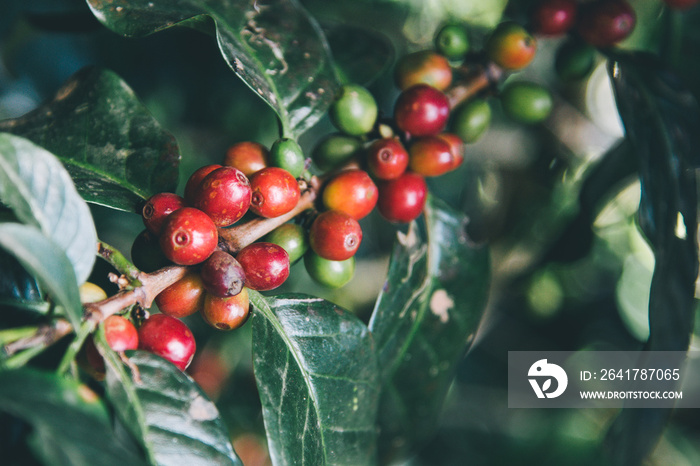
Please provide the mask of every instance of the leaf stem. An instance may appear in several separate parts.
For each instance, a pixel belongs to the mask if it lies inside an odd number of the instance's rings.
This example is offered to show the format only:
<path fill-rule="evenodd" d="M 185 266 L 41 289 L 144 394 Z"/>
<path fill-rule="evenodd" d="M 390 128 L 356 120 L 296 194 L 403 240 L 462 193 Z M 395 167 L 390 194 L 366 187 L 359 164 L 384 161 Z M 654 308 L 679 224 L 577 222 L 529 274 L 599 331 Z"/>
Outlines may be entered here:
<path fill-rule="evenodd" d="M 38 331 L 38 327 L 34 326 L 27 326 L 23 327 L 19 327 L 6 329 L 0 331 L 0 345 L 6 345 L 21 339 L 26 338 L 33 335 Z"/>
<path fill-rule="evenodd" d="M 76 336 L 67 349 L 58 367 L 57 372 L 59 375 L 63 375 L 70 366 L 83 344 L 88 335 L 94 330 L 95 324 L 90 321 L 84 321 L 81 325 Z"/>
<path fill-rule="evenodd" d="M 126 277 L 133 286 L 140 286 L 139 278 L 142 272 L 128 260 L 119 250 L 104 242 L 100 241 L 99 240 L 97 254 L 115 268 L 120 273 Z"/>
<path fill-rule="evenodd" d="M 33 358 L 38 355 L 51 345 L 46 344 L 42 344 L 37 346 L 31 347 L 21 352 L 14 355 L 2 362 L 0 362 L 0 367 L 7 369 L 14 369 L 19 368 L 23 366 Z"/>

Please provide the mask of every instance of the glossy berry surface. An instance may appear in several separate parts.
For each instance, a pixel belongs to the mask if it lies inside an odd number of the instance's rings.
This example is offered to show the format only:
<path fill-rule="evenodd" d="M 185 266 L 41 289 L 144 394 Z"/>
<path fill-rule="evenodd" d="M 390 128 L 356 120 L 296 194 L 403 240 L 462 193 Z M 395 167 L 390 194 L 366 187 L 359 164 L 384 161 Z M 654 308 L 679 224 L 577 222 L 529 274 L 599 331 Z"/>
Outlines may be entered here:
<path fill-rule="evenodd" d="M 422 212 L 427 196 L 427 185 L 424 178 L 420 175 L 412 172 L 407 172 L 397 179 L 383 182 L 378 186 L 379 190 L 379 201 L 377 206 L 379 211 L 382 216 L 391 222 L 400 223 L 406 223 L 418 217 Z"/>
<path fill-rule="evenodd" d="M 231 297 L 219 297 L 212 295 L 207 295 L 204 304 L 201 315 L 206 322 L 213 327 L 222 330 L 232 330 L 240 327 L 246 322 L 249 315 L 249 298 L 247 289 L 243 288 L 239 293 Z"/>
<path fill-rule="evenodd" d="M 282 247 L 288 253 L 290 264 L 293 264 L 303 257 L 309 246 L 305 228 L 300 225 L 291 223 L 287 223 L 278 227 L 264 237 L 262 241 L 273 243 Z"/>
<path fill-rule="evenodd" d="M 385 138 L 374 141 L 367 150 L 367 163 L 370 171 L 376 178 L 383 179 L 393 179 L 398 177 L 407 169 L 409 157 L 408 153 L 402 143 L 397 138 Z"/>
<path fill-rule="evenodd" d="M 490 125 L 492 116 L 491 108 L 488 102 L 484 99 L 473 99 L 457 107 L 452 113 L 451 130 L 461 138 L 464 142 L 469 143 L 477 141 L 484 133 Z"/>
<path fill-rule="evenodd" d="M 574 26 L 576 20 L 577 4 L 576 0 L 540 0 L 534 7 L 531 14 L 532 29 L 537 34 L 547 36 L 556 36 L 564 34 Z"/>
<path fill-rule="evenodd" d="M 309 242 L 312 249 L 320 256 L 329 260 L 340 261 L 345 260 L 353 256 L 359 248 L 362 238 L 362 231 L 358 222 L 353 217 L 343 212 L 334 210 L 330 210 L 322 213 L 315 219 L 310 228 L 309 233 Z"/>
<path fill-rule="evenodd" d="M 270 150 L 270 165 L 281 168 L 289 172 L 295 178 L 301 177 L 305 169 L 305 157 L 303 151 L 299 145 L 294 139 L 288 138 L 281 138 L 274 142 Z"/>
<path fill-rule="evenodd" d="M 200 272 L 201 280 L 206 291 L 211 294 L 218 297 L 229 297 L 234 296 L 241 292 L 245 283 L 245 274 L 243 268 L 237 260 L 230 254 L 220 250 L 216 250 L 202 265 Z"/>
<path fill-rule="evenodd" d="M 451 133 L 439 133 L 436 137 L 448 143 L 453 159 L 452 167 L 449 170 L 453 170 L 459 167 L 463 163 L 464 159 L 464 144 L 461 138 L 455 134 Z"/>
<path fill-rule="evenodd" d="M 630 4 L 623 0 L 599 0 L 582 5 L 579 20 L 577 24 L 577 33 L 588 43 L 597 47 L 609 47 L 627 38 L 633 32 L 636 22 L 636 15 Z"/>
<path fill-rule="evenodd" d="M 139 348 L 150 352 L 162 357 L 175 365 L 181 370 L 185 370 L 192 360 L 196 349 L 195 339 L 191 331 L 183 322 L 176 318 L 162 314 L 155 314 L 146 320 L 138 330 L 139 342 Z"/>
<path fill-rule="evenodd" d="M 443 130 L 449 117 L 449 102 L 446 96 L 440 91 L 430 86 L 423 84 L 419 84 L 408 89 L 401 93 L 395 105 L 394 112 L 394 118 L 397 125 L 400 129 L 414 136 L 424 136 L 436 134 Z"/>
<path fill-rule="evenodd" d="M 436 136 L 428 136 L 417 140 L 410 145 L 409 150 L 409 168 L 416 173 L 425 176 L 438 176 L 446 173 L 452 169 L 455 165 L 454 157 L 449 143 L 443 139 Z"/>
<path fill-rule="evenodd" d="M 335 100 L 329 109 L 329 115 L 332 122 L 337 129 L 349 135 L 358 136 L 367 133 L 372 130 L 377 117 L 378 111 L 377 105 L 375 99 L 369 91 L 363 87 L 358 85 L 344 85 L 340 90 Z"/>
<path fill-rule="evenodd" d="M 435 49 L 441 54 L 450 59 L 457 59 L 461 58 L 469 51 L 470 45 L 469 37 L 465 28 L 458 24 L 448 24 L 441 29 L 437 34 L 434 41 Z"/>
<path fill-rule="evenodd" d="M 321 170 L 326 171 L 337 167 L 344 164 L 350 160 L 361 150 L 362 146 L 361 140 L 355 137 L 337 133 L 331 134 L 323 138 L 314 148 L 312 152 L 312 160 Z"/>
<path fill-rule="evenodd" d="M 122 316 L 118 315 L 111 315 L 105 319 L 103 323 L 105 338 L 108 344 L 112 350 L 119 352 L 136 349 L 138 348 L 139 340 L 138 333 L 134 325 L 129 320 Z"/>
<path fill-rule="evenodd" d="M 486 52 L 488 57 L 495 63 L 503 68 L 510 70 L 519 70 L 529 65 L 535 55 L 537 47 L 537 42 L 523 27 L 516 23 L 510 22 L 506 22 L 498 25 L 487 41 L 486 46 Z"/>
<path fill-rule="evenodd" d="M 204 284 L 199 274 L 195 271 L 188 271 L 184 277 L 168 287 L 156 296 L 155 302 L 161 313 L 178 318 L 183 318 L 193 314 L 200 310 L 203 306 L 204 294 Z"/>
<path fill-rule="evenodd" d="M 538 84 L 530 82 L 512 82 L 504 88 L 501 94 L 501 100 L 504 111 L 508 116 L 519 122 L 526 123 L 537 123 L 546 119 L 551 112 L 553 104 L 552 97 L 549 91 L 544 87 Z"/>
<path fill-rule="evenodd" d="M 408 54 L 400 58 L 396 65 L 394 75 L 395 82 L 399 89 L 404 90 L 417 84 L 426 84 L 442 91 L 448 88 L 452 81 L 452 69 L 447 59 L 431 50 L 425 50 Z"/>
<path fill-rule="evenodd" d="M 267 242 L 257 242 L 249 245 L 244 248 L 237 254 L 236 258 L 243 268 L 246 276 L 246 287 L 251 289 L 260 291 L 269 290 L 279 287 L 288 278 L 290 265 L 289 256 L 285 250 L 280 246 L 276 244 Z"/>
<path fill-rule="evenodd" d="M 250 206 L 251 200 L 251 188 L 248 178 L 239 170 L 233 167 L 225 166 L 212 171 L 204 177 L 194 199 L 193 206 L 201 210 L 210 216 L 216 226 L 225 227 L 233 224 L 245 214 Z"/>
<path fill-rule="evenodd" d="M 355 269 L 355 259 L 354 257 L 341 261 L 336 261 L 325 259 L 317 254 L 310 250 L 304 257 L 304 265 L 309 275 L 313 280 L 322 285 L 329 288 L 339 288 L 347 284 L 353 277 Z"/>
<path fill-rule="evenodd" d="M 323 191 L 322 196 L 323 205 L 329 210 L 337 210 L 345 213 L 358 220 L 368 215 L 376 205 L 378 197 L 378 190 L 375 184 L 370 177 L 367 172 L 359 169 L 349 169 L 341 172 L 328 181 Z"/>
<path fill-rule="evenodd" d="M 252 192 L 250 207 L 251 211 L 260 216 L 267 218 L 273 218 L 284 214 L 292 210 L 298 203 L 300 196 L 300 189 L 296 178 L 287 171 L 281 168 L 275 167 L 268 167 L 258 172 L 250 178 L 250 188 Z"/>
<path fill-rule="evenodd" d="M 167 218 L 160 239 L 160 246 L 166 258 L 179 265 L 194 265 L 206 260 L 216 248 L 218 241 L 218 233 L 215 224 L 207 214 L 195 208 L 186 207 L 174 212 Z"/>
<path fill-rule="evenodd" d="M 202 181 L 208 174 L 217 169 L 222 167 L 222 165 L 216 164 L 212 164 L 203 166 L 193 172 L 186 183 L 184 193 L 185 200 L 191 205 L 193 204 L 201 186 Z"/>
<path fill-rule="evenodd" d="M 159 235 L 162 231 L 163 225 L 167 216 L 173 212 L 185 206 L 185 199 L 176 194 L 163 192 L 153 195 L 148 200 L 142 210 L 142 219 L 145 227 L 155 235 Z"/>
<path fill-rule="evenodd" d="M 225 155 L 224 161 L 223 165 L 230 166 L 236 168 L 242 172 L 248 177 L 267 166 L 269 162 L 269 151 L 265 146 L 257 142 L 251 141 L 243 141 L 230 146 Z"/>

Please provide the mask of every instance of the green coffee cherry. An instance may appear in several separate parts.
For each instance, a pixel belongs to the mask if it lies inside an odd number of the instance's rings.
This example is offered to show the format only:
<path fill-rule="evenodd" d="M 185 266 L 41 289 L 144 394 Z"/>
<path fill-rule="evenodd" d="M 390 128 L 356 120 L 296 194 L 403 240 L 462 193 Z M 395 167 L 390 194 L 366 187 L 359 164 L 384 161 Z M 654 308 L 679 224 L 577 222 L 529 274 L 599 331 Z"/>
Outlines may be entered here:
<path fill-rule="evenodd" d="M 264 237 L 262 241 L 270 242 L 278 245 L 285 249 L 289 256 L 289 261 L 291 265 L 303 257 L 308 249 L 309 245 L 306 235 L 305 229 L 299 225 L 290 223 L 286 223 L 275 229 Z"/>
<path fill-rule="evenodd" d="M 300 177 L 303 173 L 305 169 L 305 159 L 304 154 L 300 146 L 295 140 L 288 138 L 281 138 L 274 142 L 270 150 L 270 165 L 281 168 L 289 172 L 296 178 Z"/>
<path fill-rule="evenodd" d="M 490 125 L 492 113 L 489 103 L 483 99 L 474 99 L 461 105 L 454 110 L 450 124 L 452 132 L 456 134 L 466 143 L 471 143 L 478 140 Z"/>
<path fill-rule="evenodd" d="M 564 81 L 573 81 L 581 79 L 588 75 L 594 67 L 596 55 L 596 49 L 587 43 L 575 40 L 565 42 L 557 51 L 555 58 L 555 69 L 559 78 Z"/>
<path fill-rule="evenodd" d="M 357 136 L 365 134 L 372 130 L 376 120 L 378 112 L 376 101 L 370 92 L 364 87 L 357 85 L 344 85 L 340 90 L 329 110 L 329 115 L 334 126 L 339 130 L 347 134 Z"/>
<path fill-rule="evenodd" d="M 470 45 L 468 34 L 463 26 L 455 24 L 444 26 L 438 33 L 435 38 L 435 47 L 438 52 L 448 58 L 453 59 L 463 58 L 465 54 L 469 51 Z"/>
<path fill-rule="evenodd" d="M 346 260 L 340 261 L 333 261 L 322 258 L 311 250 L 304 255 L 304 262 L 306 269 L 309 274 L 317 283 L 330 288 L 339 288 L 345 285 L 351 280 L 354 274 L 355 264 L 354 256 Z"/>
<path fill-rule="evenodd" d="M 312 158 L 315 164 L 323 171 L 331 170 L 349 161 L 362 147 L 362 143 L 358 138 L 337 133 L 328 135 L 317 144 L 312 153 Z"/>
<path fill-rule="evenodd" d="M 513 119 L 519 122 L 531 124 L 540 122 L 546 119 L 551 112 L 553 104 L 552 96 L 548 90 L 542 86 L 531 82 L 514 82 L 507 85 L 501 93 L 501 100 L 503 108 L 506 114 Z"/>

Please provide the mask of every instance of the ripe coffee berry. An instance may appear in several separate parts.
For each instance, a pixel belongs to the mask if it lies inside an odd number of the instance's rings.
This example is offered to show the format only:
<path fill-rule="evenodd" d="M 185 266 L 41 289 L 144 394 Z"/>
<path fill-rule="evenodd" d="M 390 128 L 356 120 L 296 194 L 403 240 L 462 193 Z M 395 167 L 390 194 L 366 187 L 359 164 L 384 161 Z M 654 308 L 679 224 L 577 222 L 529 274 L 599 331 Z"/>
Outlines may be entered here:
<path fill-rule="evenodd" d="M 250 208 L 253 212 L 262 217 L 271 218 L 277 217 L 291 211 L 298 203 L 300 196 L 300 189 L 297 180 L 287 171 L 281 168 L 275 167 L 268 167 L 254 174 L 250 180 L 250 188 L 252 192 L 251 199 Z"/>
<path fill-rule="evenodd" d="M 142 219 L 145 226 L 152 234 L 159 235 L 162 231 L 163 225 L 166 217 L 173 212 L 185 206 L 185 200 L 177 194 L 164 192 L 156 194 L 150 197 L 142 210 Z"/>
<path fill-rule="evenodd" d="M 215 224 L 208 215 L 196 208 L 186 207 L 174 212 L 167 218 L 160 239 L 160 246 L 165 256 L 171 261 L 180 265 L 192 265 L 197 264 L 207 259 L 215 249 L 218 243 L 218 234 Z"/>
<path fill-rule="evenodd" d="M 510 70 L 519 70 L 529 65 L 535 55 L 537 46 L 536 40 L 519 24 L 511 22 L 506 22 L 498 25 L 487 41 L 485 48 L 488 57 L 495 63 L 503 68 Z"/>
<path fill-rule="evenodd" d="M 139 342 L 139 348 L 150 352 L 162 357 L 175 365 L 181 370 L 185 370 L 192 360 L 196 349 L 195 339 L 191 331 L 183 322 L 176 318 L 162 314 L 155 314 L 146 320 L 138 330 Z"/>
<path fill-rule="evenodd" d="M 244 248 L 237 254 L 236 258 L 243 268 L 245 273 L 246 281 L 246 287 L 251 289 L 260 291 L 269 290 L 279 287 L 288 278 L 290 265 L 289 256 L 285 250 L 279 245 L 267 242 L 257 242 L 249 245 Z"/>
<path fill-rule="evenodd" d="M 451 59 L 458 59 L 463 57 L 469 50 L 470 46 L 468 34 L 465 28 L 458 24 L 451 24 L 443 27 L 436 35 L 434 43 L 436 50 L 441 54 Z"/>
<path fill-rule="evenodd" d="M 418 84 L 402 92 L 395 105 L 394 112 L 394 118 L 397 125 L 400 129 L 414 136 L 424 136 L 437 134 L 445 128 L 449 114 L 449 101 L 443 93 L 433 87 L 423 84 Z"/>
<path fill-rule="evenodd" d="M 300 225 L 290 223 L 286 223 L 278 227 L 263 238 L 263 242 L 268 242 L 276 244 L 282 247 L 288 253 L 290 264 L 294 264 L 305 254 L 308 249 L 308 240 L 306 236 L 306 230 Z"/>
<path fill-rule="evenodd" d="M 344 85 L 340 90 L 335 100 L 329 109 L 329 115 L 332 122 L 337 129 L 349 135 L 358 136 L 367 133 L 372 130 L 376 120 L 378 112 L 376 101 L 370 92 L 362 86 L 356 85 Z"/>
<path fill-rule="evenodd" d="M 226 166 L 214 170 L 204 177 L 195 196 L 193 205 L 210 216 L 216 226 L 225 227 L 234 223 L 246 213 L 251 204 L 251 188 L 248 178 L 239 170 L 233 167 Z"/>
<path fill-rule="evenodd" d="M 341 172 L 328 181 L 323 191 L 322 196 L 323 205 L 329 210 L 337 210 L 345 213 L 358 220 L 368 215 L 376 205 L 378 197 L 378 191 L 376 186 L 370 177 L 365 171 L 357 169 L 349 169 Z"/>
<path fill-rule="evenodd" d="M 139 342 L 138 333 L 134 325 L 127 319 L 119 315 L 111 315 L 104 320 L 103 324 L 106 341 L 112 350 L 119 352 L 130 350 L 137 349 Z"/>
<path fill-rule="evenodd" d="M 224 165 L 236 168 L 249 177 L 256 172 L 268 166 L 269 152 L 265 146 L 259 143 L 251 141 L 244 141 L 232 145 L 227 151 L 224 160 Z"/>
<path fill-rule="evenodd" d="M 355 259 L 354 257 L 341 261 L 326 260 L 310 249 L 304 257 L 304 261 L 305 267 L 310 277 L 318 283 L 329 288 L 340 288 L 349 282 L 353 278 L 355 267 Z"/>
<path fill-rule="evenodd" d="M 443 56 L 436 53 L 431 50 L 425 50 L 404 55 L 397 63 L 395 68 L 394 77 L 396 83 L 400 90 L 404 90 L 416 84 L 427 84 L 439 90 L 443 91 L 448 88 L 452 80 L 452 69 L 447 59 Z"/>
<path fill-rule="evenodd" d="M 533 31 L 537 34 L 548 36 L 555 36 L 564 34 L 572 28 L 575 23 L 576 18 L 577 4 L 576 0 L 540 0 L 535 6 L 531 14 L 531 20 Z"/>
<path fill-rule="evenodd" d="M 309 231 L 309 242 L 312 249 L 320 256 L 326 259 L 336 261 L 342 261 L 354 256 L 360 245 L 362 238 L 362 231 L 358 222 L 353 217 L 343 212 L 334 210 L 330 210 L 320 214 L 314 221 Z"/>
<path fill-rule="evenodd" d="M 225 298 L 207 294 L 201 314 L 201 315 L 206 322 L 213 327 L 222 330 L 232 330 L 240 327 L 246 322 L 249 315 L 249 298 L 247 289 L 243 288 L 239 293 L 234 296 Z"/>
<path fill-rule="evenodd" d="M 178 318 L 184 318 L 197 312 L 202 308 L 204 300 L 204 284 L 198 272 L 190 270 L 184 277 L 167 288 L 157 295 L 155 302 L 161 313 Z"/>
<path fill-rule="evenodd" d="M 376 178 L 383 179 L 394 179 L 401 175 L 407 168 L 409 159 L 408 153 L 401 142 L 395 138 L 385 138 L 374 141 L 369 147 L 367 151 L 367 163 L 370 171 Z"/>
<path fill-rule="evenodd" d="M 409 168 L 413 171 L 424 176 L 438 176 L 448 172 L 455 166 L 455 161 L 452 153 L 450 144 L 443 139 L 436 136 L 428 136 L 417 140 L 410 145 L 409 150 Z"/>
<path fill-rule="evenodd" d="M 451 153 L 453 157 L 453 162 L 452 166 L 449 170 L 454 170 L 460 166 L 464 160 L 464 144 L 461 138 L 455 134 L 451 133 L 439 133 L 436 137 L 448 143 Z"/>
<path fill-rule="evenodd" d="M 469 101 L 457 107 L 452 113 L 451 130 L 461 138 L 464 142 L 469 143 L 477 141 L 483 134 L 490 124 L 492 115 L 489 103 L 484 99 L 477 98 Z"/>
<path fill-rule="evenodd" d="M 199 168 L 189 177 L 185 187 L 184 194 L 185 200 L 191 205 L 193 204 L 200 188 L 202 181 L 208 174 L 217 169 L 222 167 L 222 165 L 215 164 L 211 164 Z"/>
<path fill-rule="evenodd" d="M 380 213 L 383 217 L 392 222 L 401 223 L 406 223 L 418 217 L 422 212 L 427 196 L 427 184 L 422 176 L 413 172 L 407 171 L 400 177 L 396 179 L 383 182 L 378 185 L 379 191 L 379 201 L 377 206 Z"/>
<path fill-rule="evenodd" d="M 224 251 L 216 250 L 202 265 L 200 274 L 203 285 L 207 292 L 215 296 L 224 298 L 234 296 L 241 292 L 245 283 L 245 274 L 243 268 L 237 260 L 231 255 Z"/>
<path fill-rule="evenodd" d="M 591 45 L 598 47 L 609 47 L 628 37 L 632 32 L 636 23 L 636 15 L 630 4 L 623 0 L 598 0 L 591 3 L 587 3 L 581 6 L 580 18 L 577 24 L 577 31 L 582 38 Z"/>
<path fill-rule="evenodd" d="M 286 138 L 281 138 L 274 142 L 270 150 L 270 165 L 281 168 L 287 171 L 295 178 L 301 177 L 305 169 L 305 159 L 303 151 L 299 145 L 294 139 Z"/>

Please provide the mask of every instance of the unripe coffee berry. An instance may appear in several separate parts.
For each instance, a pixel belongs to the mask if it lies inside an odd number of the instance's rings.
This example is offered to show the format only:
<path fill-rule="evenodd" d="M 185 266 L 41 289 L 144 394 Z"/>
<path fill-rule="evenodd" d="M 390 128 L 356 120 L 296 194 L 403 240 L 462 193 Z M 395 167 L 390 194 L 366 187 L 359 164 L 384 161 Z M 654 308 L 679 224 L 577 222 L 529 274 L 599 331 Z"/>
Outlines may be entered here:
<path fill-rule="evenodd" d="M 452 81 L 452 69 L 447 59 L 443 56 L 436 53 L 431 50 L 425 50 L 404 55 L 396 64 L 394 75 L 395 82 L 399 89 L 404 90 L 416 84 L 427 84 L 439 90 L 443 91 L 448 88 Z"/>
<path fill-rule="evenodd" d="M 424 176 L 439 176 L 451 170 L 455 164 L 454 157 L 452 153 L 450 144 L 446 141 L 436 136 L 429 136 L 415 140 L 409 148 L 409 168 L 413 171 Z"/>
<path fill-rule="evenodd" d="M 630 4 L 623 0 L 596 0 L 596 1 L 582 5 L 580 16 L 577 26 L 577 31 L 582 38 L 591 45 L 598 47 L 609 47 L 627 38 L 633 32 L 636 22 L 636 15 Z"/>
<path fill-rule="evenodd" d="M 580 40 L 569 40 L 562 44 L 557 50 L 555 57 L 555 70 L 559 78 L 564 81 L 573 81 L 581 79 L 588 75 L 592 70 L 595 64 L 596 54 L 596 50 L 591 45 Z"/>
<path fill-rule="evenodd" d="M 184 277 L 168 287 L 156 296 L 155 302 L 161 313 L 178 318 L 184 318 L 197 312 L 202 308 L 204 300 L 204 285 L 201 277 L 196 271 L 190 270 Z"/>
<path fill-rule="evenodd" d="M 196 349 L 195 339 L 191 331 L 183 322 L 176 318 L 162 314 L 155 314 L 146 320 L 138 330 L 139 342 L 139 348 L 155 354 L 171 362 L 180 369 L 184 371 L 191 362 Z"/>
<path fill-rule="evenodd" d="M 452 113 L 452 120 L 450 124 L 451 130 L 461 138 L 466 143 L 471 143 L 477 141 L 483 134 L 490 124 L 492 115 L 489 103 L 484 99 L 477 98 L 469 101 L 457 107 Z"/>
<path fill-rule="evenodd" d="M 365 171 L 357 169 L 349 169 L 341 172 L 328 181 L 322 193 L 322 199 L 324 207 L 329 210 L 337 210 L 346 213 L 356 220 L 360 220 L 369 214 L 376 205 L 378 197 L 378 191 L 376 186 L 370 177 Z"/>
<path fill-rule="evenodd" d="M 509 22 L 499 24 L 487 41 L 485 48 L 488 57 L 495 63 L 503 68 L 510 70 L 519 70 L 529 65 L 535 55 L 537 47 L 537 42 L 523 27 L 516 23 Z"/>
<path fill-rule="evenodd" d="M 285 250 L 277 244 L 265 242 L 257 242 L 249 245 L 244 248 L 237 254 L 236 258 L 243 268 L 246 276 L 246 287 L 251 289 L 260 291 L 269 290 L 279 287 L 288 278 L 290 265 L 289 256 Z"/>
<path fill-rule="evenodd" d="M 356 85 L 344 85 L 339 91 L 335 101 L 334 101 L 329 109 L 329 115 L 334 126 L 339 130 L 347 134 L 357 136 L 365 134 L 372 130 L 376 120 L 378 112 L 376 101 L 370 92 L 362 86 Z"/>
<path fill-rule="evenodd" d="M 442 92 L 430 86 L 424 84 L 420 84 L 403 91 L 397 100 L 394 110 L 394 118 L 397 125 L 400 129 L 414 136 L 424 136 L 437 134 L 443 130 L 447 122 L 450 108 L 448 99 Z"/>
<path fill-rule="evenodd" d="M 222 167 L 222 165 L 216 164 L 203 166 L 193 172 L 190 177 L 189 177 L 185 187 L 184 194 L 185 199 L 190 205 L 194 204 L 196 198 L 201 186 L 202 181 L 208 174 L 217 169 Z"/>
<path fill-rule="evenodd" d="M 162 232 L 163 225 L 167 216 L 173 212 L 185 206 L 185 199 L 176 194 L 163 192 L 153 195 L 148 200 L 142 210 L 142 219 L 145 227 L 153 234 L 158 235 Z"/>
<path fill-rule="evenodd" d="M 280 216 L 292 210 L 298 203 L 300 196 L 300 189 L 297 180 L 287 171 L 281 168 L 275 167 L 268 167 L 254 174 L 250 180 L 250 188 L 252 192 L 250 207 L 251 211 L 260 216 L 267 218 L 272 218 Z"/>
<path fill-rule="evenodd" d="M 245 283 L 245 274 L 243 268 L 240 264 L 232 255 L 220 250 L 216 250 L 202 265 L 200 272 L 201 279 L 204 287 L 209 294 L 222 298 L 234 296 L 241 292 Z"/>
<path fill-rule="evenodd" d="M 443 27 L 437 34 L 435 38 L 435 47 L 438 52 L 450 59 L 459 59 L 464 57 L 469 50 L 470 46 L 469 38 L 466 29 L 462 26 L 458 24 L 451 24 Z"/>
<path fill-rule="evenodd" d="M 118 352 L 129 350 L 137 349 L 139 344 L 138 332 L 133 324 L 127 319 L 119 315 L 111 315 L 105 319 L 103 323 L 105 338 L 111 349 Z"/>
<path fill-rule="evenodd" d="M 537 34 L 548 36 L 556 36 L 564 34 L 574 26 L 576 18 L 577 6 L 576 0 L 540 0 L 534 7 L 530 16 L 533 30 Z"/>
<path fill-rule="evenodd" d="M 249 177 L 258 171 L 268 166 L 269 156 L 269 151 L 265 146 L 257 142 L 251 141 L 244 141 L 232 145 L 227 151 L 224 160 L 224 165 L 236 168 Z"/>
<path fill-rule="evenodd" d="M 309 243 L 314 252 L 325 259 L 337 261 L 342 261 L 354 256 L 360 245 L 362 238 L 362 231 L 358 222 L 353 217 L 343 212 L 334 210 L 330 210 L 320 214 L 314 221 L 311 226 L 309 232 Z"/>
<path fill-rule="evenodd" d="M 427 196 L 427 184 L 422 176 L 413 172 L 407 171 L 400 177 L 396 179 L 382 182 L 378 185 L 379 191 L 379 199 L 377 207 L 381 215 L 391 222 L 402 223 L 406 223 L 418 217 L 421 213 L 424 207 Z"/>
<path fill-rule="evenodd" d="M 196 194 L 193 205 L 210 216 L 216 226 L 223 227 L 231 225 L 240 219 L 247 211 L 250 206 L 251 198 L 251 187 L 248 179 L 240 170 L 228 166 L 224 166 L 213 171 L 204 177 Z"/>
<path fill-rule="evenodd" d="M 342 165 L 350 160 L 361 150 L 362 146 L 361 140 L 355 137 L 342 134 L 330 134 L 323 138 L 314 148 L 312 155 L 312 159 L 317 166 L 323 171 L 327 171 Z"/>
<path fill-rule="evenodd" d="M 270 165 L 281 168 L 287 171 L 295 178 L 301 177 L 305 169 L 305 157 L 303 151 L 299 145 L 294 139 L 288 138 L 281 138 L 274 142 L 270 150 Z"/>
<path fill-rule="evenodd" d="M 546 119 L 551 112 L 553 104 L 552 96 L 546 88 L 536 83 L 524 82 L 511 82 L 504 88 L 501 94 L 501 100 L 504 111 L 508 116 L 519 122 L 532 124 L 540 122 Z"/>
<path fill-rule="evenodd" d="M 300 225 L 291 223 L 287 223 L 278 227 L 263 238 L 263 242 L 268 242 L 276 244 L 282 247 L 288 253 L 290 264 L 294 264 L 305 254 L 308 249 L 308 241 L 305 228 Z"/>
<path fill-rule="evenodd" d="M 91 282 L 86 282 L 79 286 L 79 292 L 80 300 L 81 304 L 98 302 L 108 298 L 107 293 L 99 286 Z"/>
<path fill-rule="evenodd" d="M 186 207 L 174 212 L 167 218 L 160 239 L 160 246 L 166 258 L 179 265 L 194 265 L 206 260 L 216 248 L 218 241 L 218 233 L 215 224 L 207 214 L 195 208 Z"/>
<path fill-rule="evenodd" d="M 200 314 L 207 323 L 213 327 L 220 330 L 232 330 L 240 327 L 246 322 L 249 315 L 249 298 L 247 289 L 243 288 L 239 293 L 231 297 L 219 297 L 208 294 L 205 299 L 204 306 Z"/>
<path fill-rule="evenodd" d="M 370 171 L 376 178 L 383 179 L 393 179 L 398 177 L 405 171 L 408 166 L 409 158 L 408 153 L 401 142 L 395 138 L 384 138 L 375 141 L 369 147 L 367 151 L 367 163 Z"/>
<path fill-rule="evenodd" d="M 309 275 L 313 280 L 322 285 L 329 288 L 339 288 L 345 285 L 352 279 L 355 269 L 355 259 L 354 257 L 341 261 L 326 260 L 310 249 L 304 257 L 304 261 L 305 267 Z"/>

